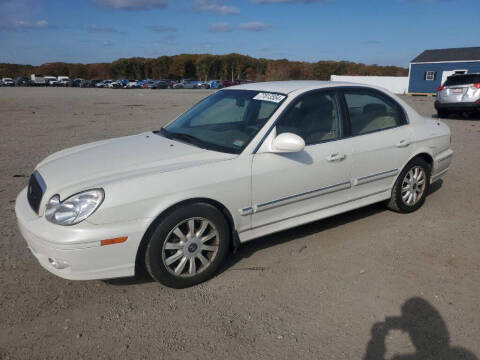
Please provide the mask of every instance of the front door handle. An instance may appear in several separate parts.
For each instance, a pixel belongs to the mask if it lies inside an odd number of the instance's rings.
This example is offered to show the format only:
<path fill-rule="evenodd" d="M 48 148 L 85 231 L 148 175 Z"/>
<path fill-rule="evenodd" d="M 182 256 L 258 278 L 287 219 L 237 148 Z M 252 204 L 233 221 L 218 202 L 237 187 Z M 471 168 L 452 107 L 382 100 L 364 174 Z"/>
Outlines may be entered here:
<path fill-rule="evenodd" d="M 401 148 L 408 147 L 410 145 L 410 141 L 408 140 L 402 139 L 404 140 L 402 140 L 396 144 L 396 147 Z"/>
<path fill-rule="evenodd" d="M 345 156 L 347 155 L 338 153 L 334 153 L 330 155 L 325 159 L 330 162 L 342 161 L 347 157 Z"/>

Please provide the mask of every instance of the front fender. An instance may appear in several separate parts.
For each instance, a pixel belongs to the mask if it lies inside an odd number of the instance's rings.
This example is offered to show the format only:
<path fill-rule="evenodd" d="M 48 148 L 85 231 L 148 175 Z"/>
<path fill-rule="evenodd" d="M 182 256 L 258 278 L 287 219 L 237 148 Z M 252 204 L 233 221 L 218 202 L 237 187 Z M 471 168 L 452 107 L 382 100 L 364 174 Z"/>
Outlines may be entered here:
<path fill-rule="evenodd" d="M 231 161 L 224 161 L 205 165 L 201 167 L 188 168 L 170 172 L 135 178 L 109 184 L 104 188 L 105 194 L 105 203 L 87 220 L 94 224 L 106 224 L 114 222 L 121 222 L 144 218 L 153 219 L 166 210 L 177 203 L 197 198 L 205 198 L 220 204 L 230 212 L 236 229 L 240 231 L 250 227 L 250 216 L 240 216 L 239 210 L 246 207 L 251 206 L 251 157 L 241 157 Z"/>

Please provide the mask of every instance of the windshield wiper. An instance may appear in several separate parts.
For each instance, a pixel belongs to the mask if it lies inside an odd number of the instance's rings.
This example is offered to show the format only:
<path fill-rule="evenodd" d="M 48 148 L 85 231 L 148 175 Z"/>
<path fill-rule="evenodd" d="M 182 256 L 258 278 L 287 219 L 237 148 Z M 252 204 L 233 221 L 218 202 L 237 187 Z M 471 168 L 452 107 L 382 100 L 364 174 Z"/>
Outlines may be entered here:
<path fill-rule="evenodd" d="M 172 132 L 169 131 L 162 127 L 160 131 L 163 136 L 164 136 L 169 139 L 176 139 L 196 146 L 202 148 L 207 149 L 209 148 L 205 143 L 204 141 L 192 135 L 184 133 Z"/>
<path fill-rule="evenodd" d="M 159 134 L 157 133 L 159 133 L 165 137 L 169 139 L 170 139 L 169 134 L 170 134 L 169 131 L 162 127 L 160 130 L 153 131 L 153 133 Z"/>

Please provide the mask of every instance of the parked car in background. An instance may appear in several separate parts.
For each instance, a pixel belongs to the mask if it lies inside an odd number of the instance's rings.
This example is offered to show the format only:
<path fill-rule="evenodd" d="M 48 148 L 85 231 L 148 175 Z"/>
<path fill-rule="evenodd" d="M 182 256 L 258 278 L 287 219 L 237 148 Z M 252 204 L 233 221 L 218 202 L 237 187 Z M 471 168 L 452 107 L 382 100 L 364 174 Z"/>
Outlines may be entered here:
<path fill-rule="evenodd" d="M 137 85 L 138 80 L 132 80 L 130 79 L 125 86 L 126 89 L 130 89 L 139 88 L 138 83 Z"/>
<path fill-rule="evenodd" d="M 153 83 L 155 81 L 151 79 L 145 79 L 147 80 L 142 80 L 137 82 L 137 83 L 138 88 L 148 88 L 148 85 Z"/>
<path fill-rule="evenodd" d="M 24 76 L 20 76 L 15 79 L 15 86 L 30 86 L 30 79 L 28 77 Z"/>
<path fill-rule="evenodd" d="M 77 78 L 72 81 L 72 87 L 89 87 L 89 81 L 81 78 Z"/>
<path fill-rule="evenodd" d="M 229 87 L 235 85 L 234 82 L 227 80 L 221 80 L 222 86 L 223 87 Z"/>
<path fill-rule="evenodd" d="M 158 80 L 160 81 L 156 81 L 148 85 L 148 88 L 151 89 L 165 89 L 169 88 L 169 82 L 162 80 Z"/>
<path fill-rule="evenodd" d="M 209 88 L 214 89 L 220 89 L 224 87 L 223 84 L 224 83 L 220 80 L 211 80 L 208 82 Z"/>
<path fill-rule="evenodd" d="M 15 83 L 12 78 L 6 77 L 4 78 L 2 78 L 0 84 L 2 86 L 11 86 L 11 87 L 15 86 Z"/>
<path fill-rule="evenodd" d="M 173 88 L 178 89 L 193 89 L 198 88 L 199 81 L 197 80 L 188 79 L 184 79 L 179 82 L 175 84 L 174 84 Z"/>
<path fill-rule="evenodd" d="M 116 89 L 123 88 L 123 85 L 121 81 L 120 80 L 116 80 L 114 81 L 113 81 L 108 84 L 108 88 Z"/>
<path fill-rule="evenodd" d="M 402 213 L 412 213 L 424 204 L 431 184 L 440 179 L 449 169 L 452 157 L 450 129 L 442 121 L 422 116 L 400 98 L 380 88 L 349 83 L 314 81 L 287 81 L 247 84 L 220 90 L 200 102 L 161 130 L 73 147 L 49 156 L 37 165 L 26 188 L 21 191 L 14 203 L 18 226 L 31 251 L 45 269 L 61 277 L 80 280 L 132 276 L 142 263 L 153 278 L 168 286 L 180 288 L 196 284 L 212 277 L 225 259 L 230 248 L 263 236 L 375 203 L 385 201 L 390 209 Z"/>
<path fill-rule="evenodd" d="M 437 98 L 434 104 L 439 118 L 443 118 L 448 117 L 450 113 L 467 113 L 480 112 L 480 73 L 472 73 L 470 74 L 458 74 L 449 76 L 443 85 L 438 88 L 437 94 Z"/>
<path fill-rule="evenodd" d="M 90 80 L 86 80 L 86 87 L 90 87 L 93 88 L 97 86 L 95 85 L 103 80 L 96 79 L 92 79 Z"/>
<path fill-rule="evenodd" d="M 241 79 L 239 80 L 235 80 L 234 83 L 236 85 L 249 84 L 255 82 L 251 80 Z"/>
<path fill-rule="evenodd" d="M 43 75 L 39 74 L 31 74 L 31 85 L 36 86 L 44 86 L 46 85 L 45 78 Z"/>
<path fill-rule="evenodd" d="M 114 80 L 103 80 L 101 81 L 96 83 L 95 86 L 97 88 L 108 88 L 110 83 L 114 82 L 112 81 Z"/>
<path fill-rule="evenodd" d="M 46 76 L 44 77 L 45 81 L 45 85 L 50 86 L 57 86 L 59 83 L 56 77 L 54 76 Z"/>
<path fill-rule="evenodd" d="M 68 87 L 72 86 L 73 81 L 71 80 L 67 77 L 62 77 L 61 79 L 57 80 L 57 85 L 59 86 Z"/>
<path fill-rule="evenodd" d="M 195 84 L 194 88 L 199 89 L 208 89 L 210 88 L 210 84 L 207 82 L 201 81 L 197 81 L 196 86 Z"/>

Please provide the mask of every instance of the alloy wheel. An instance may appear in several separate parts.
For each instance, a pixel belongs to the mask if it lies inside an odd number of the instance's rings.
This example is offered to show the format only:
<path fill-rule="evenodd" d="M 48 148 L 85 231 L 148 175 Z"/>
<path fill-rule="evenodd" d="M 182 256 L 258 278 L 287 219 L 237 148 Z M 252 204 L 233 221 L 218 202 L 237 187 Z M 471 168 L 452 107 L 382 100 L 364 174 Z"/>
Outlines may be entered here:
<path fill-rule="evenodd" d="M 162 254 L 162 259 L 165 266 L 169 272 L 176 276 L 185 277 L 192 277 L 203 271 L 209 267 L 217 255 L 219 247 L 219 233 L 211 221 L 201 217 L 197 217 L 184 220 L 175 226 L 168 235 L 163 245 Z"/>
<path fill-rule="evenodd" d="M 426 187 L 426 175 L 425 171 L 422 167 L 418 166 L 413 166 L 407 173 L 404 178 L 402 182 L 401 193 L 402 201 L 408 206 L 413 206 L 418 203 L 421 199 L 425 191 Z"/>

